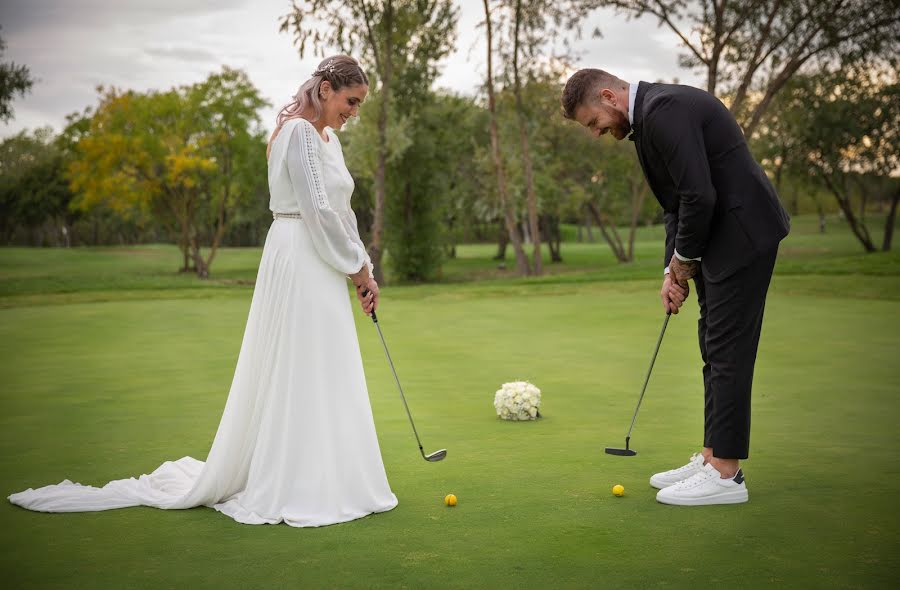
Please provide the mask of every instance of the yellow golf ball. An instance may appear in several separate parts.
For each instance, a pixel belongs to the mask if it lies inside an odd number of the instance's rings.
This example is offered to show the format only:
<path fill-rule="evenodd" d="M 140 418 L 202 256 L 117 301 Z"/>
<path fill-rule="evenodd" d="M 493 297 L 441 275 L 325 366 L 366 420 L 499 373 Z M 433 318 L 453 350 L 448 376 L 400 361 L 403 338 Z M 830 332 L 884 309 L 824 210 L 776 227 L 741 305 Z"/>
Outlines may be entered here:
<path fill-rule="evenodd" d="M 623 486 L 619 484 L 618 484 L 614 486 L 613 485 L 612 492 L 615 496 L 620 497 L 624 496 L 625 491 Z"/>
<path fill-rule="evenodd" d="M 446 505 L 452 507 L 457 505 L 457 497 L 453 494 L 449 494 L 445 496 L 444 501 Z"/>

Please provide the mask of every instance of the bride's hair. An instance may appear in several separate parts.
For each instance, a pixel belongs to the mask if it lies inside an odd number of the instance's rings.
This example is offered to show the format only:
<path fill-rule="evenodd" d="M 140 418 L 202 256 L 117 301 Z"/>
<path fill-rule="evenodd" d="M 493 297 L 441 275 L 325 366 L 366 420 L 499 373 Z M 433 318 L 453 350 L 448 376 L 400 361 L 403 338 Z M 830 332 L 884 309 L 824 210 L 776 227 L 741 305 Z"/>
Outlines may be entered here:
<path fill-rule="evenodd" d="M 344 55 L 336 55 L 325 59 L 321 62 L 313 73 L 312 77 L 302 84 L 291 102 L 282 107 L 276 118 L 276 123 L 279 128 L 286 120 L 299 116 L 308 107 L 312 107 L 315 116 L 310 121 L 316 121 L 321 117 L 322 108 L 320 97 L 320 88 L 323 81 L 327 80 L 335 91 L 347 86 L 362 84 L 368 85 L 369 81 L 365 73 L 354 58 Z"/>

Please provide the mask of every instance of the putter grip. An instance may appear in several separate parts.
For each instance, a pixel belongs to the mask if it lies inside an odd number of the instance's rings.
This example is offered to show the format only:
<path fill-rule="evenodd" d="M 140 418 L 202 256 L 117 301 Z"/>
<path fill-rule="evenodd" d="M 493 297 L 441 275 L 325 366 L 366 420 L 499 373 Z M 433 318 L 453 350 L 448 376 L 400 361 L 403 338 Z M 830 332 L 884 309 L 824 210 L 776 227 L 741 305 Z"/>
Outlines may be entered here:
<path fill-rule="evenodd" d="M 373 323 L 378 323 L 377 316 L 374 309 L 371 313 L 371 317 L 373 321 Z M 368 289 L 364 289 L 362 293 L 363 297 L 367 296 L 369 294 L 369 290 Z"/>

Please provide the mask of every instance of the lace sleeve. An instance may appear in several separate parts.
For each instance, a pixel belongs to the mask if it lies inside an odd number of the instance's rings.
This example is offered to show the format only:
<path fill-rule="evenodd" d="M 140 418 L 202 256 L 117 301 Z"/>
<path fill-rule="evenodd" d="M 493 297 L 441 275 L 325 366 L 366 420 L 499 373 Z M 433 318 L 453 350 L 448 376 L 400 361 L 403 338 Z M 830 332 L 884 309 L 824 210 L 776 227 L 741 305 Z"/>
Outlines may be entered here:
<path fill-rule="evenodd" d="M 320 256 L 329 264 L 341 272 L 349 275 L 358 272 L 368 261 L 368 256 L 364 248 L 349 233 L 342 222 L 339 214 L 332 209 L 325 190 L 319 140 L 314 134 L 317 132 L 310 122 L 302 120 L 293 127 L 286 156 L 289 175 L 300 212 L 309 230 L 315 247 Z"/>

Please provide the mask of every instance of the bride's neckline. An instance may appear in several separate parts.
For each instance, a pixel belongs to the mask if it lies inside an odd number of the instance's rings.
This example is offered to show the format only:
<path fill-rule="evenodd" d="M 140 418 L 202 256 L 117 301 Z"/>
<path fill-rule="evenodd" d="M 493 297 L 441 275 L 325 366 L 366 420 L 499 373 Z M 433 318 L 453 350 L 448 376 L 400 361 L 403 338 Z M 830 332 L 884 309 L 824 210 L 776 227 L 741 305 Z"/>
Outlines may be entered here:
<path fill-rule="evenodd" d="M 316 131 L 316 135 L 325 143 L 330 143 L 331 139 L 327 131 L 328 127 L 323 128 L 324 136 L 319 131 L 312 122 L 307 119 L 303 117 L 294 117 L 285 122 L 296 121 L 306 121 L 311 124 Z M 280 130 L 279 133 L 280 136 Z"/>
<path fill-rule="evenodd" d="M 267 147 L 267 161 L 268 159 L 272 148 L 282 135 L 285 127 L 290 123 L 294 121 L 306 121 L 312 125 L 312 123 L 303 117 L 294 117 L 284 122 L 276 131 L 275 134 L 270 141 Z M 327 132 L 327 128 L 326 126 L 325 137 L 323 137 L 316 128 L 316 134 L 320 140 L 325 144 L 331 144 L 331 139 Z"/>

